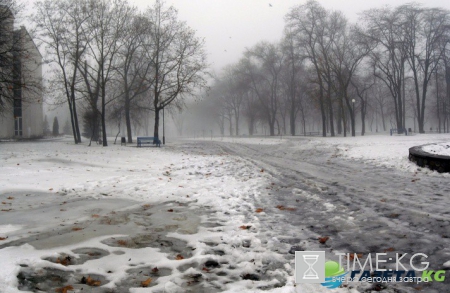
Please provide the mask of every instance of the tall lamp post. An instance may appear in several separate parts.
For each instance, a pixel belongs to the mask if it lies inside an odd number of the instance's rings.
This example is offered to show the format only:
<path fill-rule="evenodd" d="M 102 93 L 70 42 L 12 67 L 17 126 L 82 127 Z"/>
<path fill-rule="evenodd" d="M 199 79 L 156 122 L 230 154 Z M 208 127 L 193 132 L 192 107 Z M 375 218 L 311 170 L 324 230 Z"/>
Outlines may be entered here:
<path fill-rule="evenodd" d="M 165 125 L 164 120 L 165 122 L 164 115 L 164 106 L 162 110 L 163 110 L 163 145 L 165 145 Z"/>
<path fill-rule="evenodd" d="M 352 110 L 353 122 L 352 129 L 353 127 L 352 132 L 352 136 L 355 136 L 355 123 L 356 123 L 355 119 L 356 121 L 355 116 L 355 99 L 350 100 L 352 101 Z"/>

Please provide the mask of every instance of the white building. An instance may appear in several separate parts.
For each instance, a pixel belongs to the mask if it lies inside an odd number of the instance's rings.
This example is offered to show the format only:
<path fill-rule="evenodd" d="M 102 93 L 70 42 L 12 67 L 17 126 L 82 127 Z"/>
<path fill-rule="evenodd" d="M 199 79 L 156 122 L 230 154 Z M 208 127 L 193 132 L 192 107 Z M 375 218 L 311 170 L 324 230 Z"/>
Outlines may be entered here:
<path fill-rule="evenodd" d="M 0 138 L 30 138 L 43 136 L 43 108 L 42 85 L 42 56 L 24 26 L 15 31 L 13 25 L 14 19 L 12 14 L 7 7 L 0 8 L 0 16 L 4 20 L 0 22 L 0 28 L 3 39 L 0 43 L 0 47 L 11 48 L 9 53 L 3 54 L 0 64 L 0 71 L 3 77 L 0 81 L 0 101 L 2 107 L 0 114 Z M 9 12 L 9 17 L 5 19 L 5 12 Z"/>

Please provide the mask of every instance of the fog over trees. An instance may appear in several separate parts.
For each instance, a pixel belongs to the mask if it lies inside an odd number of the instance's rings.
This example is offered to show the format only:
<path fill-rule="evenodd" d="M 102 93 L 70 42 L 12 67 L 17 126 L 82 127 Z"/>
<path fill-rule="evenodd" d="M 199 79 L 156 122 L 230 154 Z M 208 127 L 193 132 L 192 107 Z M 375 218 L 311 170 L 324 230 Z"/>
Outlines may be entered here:
<path fill-rule="evenodd" d="M 420 133 L 426 132 L 425 124 L 435 126 L 434 131 L 449 132 L 450 121 L 450 13 L 445 9 L 424 7 L 417 4 L 409 4 L 391 8 L 370 9 L 361 13 L 357 24 L 352 24 L 341 12 L 328 10 L 315 1 L 309 1 L 305 4 L 293 7 L 285 17 L 284 38 L 278 43 L 261 42 L 246 50 L 241 60 L 228 66 L 215 78 L 210 95 L 221 134 L 239 135 L 239 124 L 246 120 L 249 135 L 255 134 L 257 125 L 261 125 L 270 135 L 291 134 L 302 134 L 312 131 L 319 131 L 322 136 L 349 135 L 355 136 L 357 120 L 363 136 L 367 131 L 386 130 L 390 128 L 404 129 L 411 128 Z M 295 125 L 300 125 L 300 132 Z"/>
<path fill-rule="evenodd" d="M 177 10 L 158 0 L 153 6 L 141 11 L 124 0 L 64 0 L 60 1 L 42 0 L 35 3 L 34 23 L 38 40 L 50 69 L 49 91 L 57 103 L 68 105 L 70 127 L 76 144 L 81 142 L 82 136 L 108 146 L 107 134 L 126 136 L 130 144 L 138 133 L 160 137 L 161 112 L 166 110 L 177 135 L 192 135 L 198 132 L 225 135 L 300 135 L 345 136 L 398 129 L 399 133 L 408 128 L 421 133 L 429 130 L 450 133 L 450 12 L 444 9 L 427 7 L 416 4 L 369 9 L 360 13 L 357 23 L 351 23 L 343 13 L 327 9 L 314 0 L 292 7 L 286 15 L 283 36 L 279 42 L 267 42 L 261 35 L 261 41 L 246 49 L 236 61 L 211 76 L 205 52 L 205 43 L 188 24 L 178 19 Z M 201 97 L 194 103 L 192 97 Z"/>
<path fill-rule="evenodd" d="M 124 0 L 65 0 L 59 1 L 43 0 L 35 3 L 36 12 L 33 18 L 39 43 L 45 50 L 45 58 L 51 69 L 49 84 L 50 92 L 58 103 L 67 103 L 75 143 L 81 142 L 81 135 L 95 141 L 102 141 L 103 146 L 107 146 L 107 127 L 114 127 L 124 120 L 128 142 L 132 142 L 132 129 L 144 123 L 148 133 L 149 112 L 153 112 L 154 122 L 153 136 L 159 137 L 160 110 L 174 108 L 181 109 L 184 105 L 184 99 L 197 94 L 206 86 L 207 66 L 203 40 L 197 37 L 185 22 L 178 20 L 177 11 L 174 7 L 169 7 L 162 1 L 156 1 L 154 5 L 141 12 Z"/>

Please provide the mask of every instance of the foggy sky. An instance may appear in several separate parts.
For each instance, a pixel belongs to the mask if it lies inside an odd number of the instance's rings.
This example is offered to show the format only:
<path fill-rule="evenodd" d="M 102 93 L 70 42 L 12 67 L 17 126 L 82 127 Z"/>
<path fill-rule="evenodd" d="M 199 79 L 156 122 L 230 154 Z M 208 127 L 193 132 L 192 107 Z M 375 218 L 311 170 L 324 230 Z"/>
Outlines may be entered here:
<path fill-rule="evenodd" d="M 246 48 L 250 48 L 260 41 L 278 42 L 282 36 L 284 25 L 284 17 L 293 6 L 304 4 L 307 0 L 185 0 L 166 0 L 166 5 L 171 4 L 179 10 L 179 18 L 186 21 L 189 26 L 197 31 L 197 36 L 205 39 L 208 56 L 208 61 L 216 72 L 226 65 L 237 62 Z M 389 5 L 393 7 L 412 2 L 413 1 L 397 0 L 365 1 L 360 0 L 319 0 L 319 3 L 327 9 L 340 10 L 353 22 L 357 21 L 358 13 L 364 10 Z M 450 0 L 445 0 L 414 1 L 428 7 L 442 7 L 450 10 Z M 130 0 L 131 3 L 143 9 L 154 4 L 155 0 Z"/>

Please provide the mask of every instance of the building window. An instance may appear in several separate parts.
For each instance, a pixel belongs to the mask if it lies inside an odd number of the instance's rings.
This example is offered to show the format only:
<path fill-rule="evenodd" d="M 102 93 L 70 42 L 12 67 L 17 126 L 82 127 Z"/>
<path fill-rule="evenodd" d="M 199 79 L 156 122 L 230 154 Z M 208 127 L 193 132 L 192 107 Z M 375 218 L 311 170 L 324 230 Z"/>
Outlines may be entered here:
<path fill-rule="evenodd" d="M 15 136 L 22 136 L 22 117 L 15 117 Z"/>

